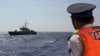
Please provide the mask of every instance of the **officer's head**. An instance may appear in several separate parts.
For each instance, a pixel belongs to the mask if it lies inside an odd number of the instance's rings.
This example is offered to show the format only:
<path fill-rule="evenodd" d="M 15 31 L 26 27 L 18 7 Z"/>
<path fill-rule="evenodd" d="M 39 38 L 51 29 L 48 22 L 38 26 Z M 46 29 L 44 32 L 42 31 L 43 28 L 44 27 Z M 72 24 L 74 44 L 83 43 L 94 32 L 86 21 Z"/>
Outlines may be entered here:
<path fill-rule="evenodd" d="M 93 24 L 94 20 L 93 13 L 92 13 L 94 8 L 96 8 L 96 6 L 92 4 L 84 3 L 78 3 L 70 5 L 67 9 L 68 12 L 71 13 L 71 18 L 75 29 L 79 29 L 83 26 L 87 24 Z"/>

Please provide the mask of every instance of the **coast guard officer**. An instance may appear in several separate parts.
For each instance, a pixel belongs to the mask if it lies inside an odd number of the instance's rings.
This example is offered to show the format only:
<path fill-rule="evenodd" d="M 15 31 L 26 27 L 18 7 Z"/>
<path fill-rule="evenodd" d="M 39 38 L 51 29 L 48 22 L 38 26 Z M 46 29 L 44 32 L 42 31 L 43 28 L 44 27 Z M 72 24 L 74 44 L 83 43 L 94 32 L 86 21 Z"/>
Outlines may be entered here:
<path fill-rule="evenodd" d="M 85 3 L 77 3 L 70 5 L 67 9 L 67 10 L 71 15 L 72 22 L 75 29 L 76 30 L 73 34 L 69 39 L 67 48 L 68 50 L 68 56 L 97 56 L 95 55 L 100 56 L 100 52 L 99 54 L 100 50 L 100 27 L 98 26 L 93 26 L 94 19 L 93 12 L 93 10 L 97 7 L 93 4 Z"/>

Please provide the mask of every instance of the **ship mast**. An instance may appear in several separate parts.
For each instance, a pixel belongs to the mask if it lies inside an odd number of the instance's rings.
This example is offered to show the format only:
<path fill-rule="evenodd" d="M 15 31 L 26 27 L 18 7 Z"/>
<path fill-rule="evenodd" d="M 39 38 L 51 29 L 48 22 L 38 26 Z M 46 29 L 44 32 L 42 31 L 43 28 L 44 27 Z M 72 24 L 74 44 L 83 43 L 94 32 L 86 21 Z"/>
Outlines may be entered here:
<path fill-rule="evenodd" d="M 25 28 L 28 24 L 27 21 L 25 21 Z"/>

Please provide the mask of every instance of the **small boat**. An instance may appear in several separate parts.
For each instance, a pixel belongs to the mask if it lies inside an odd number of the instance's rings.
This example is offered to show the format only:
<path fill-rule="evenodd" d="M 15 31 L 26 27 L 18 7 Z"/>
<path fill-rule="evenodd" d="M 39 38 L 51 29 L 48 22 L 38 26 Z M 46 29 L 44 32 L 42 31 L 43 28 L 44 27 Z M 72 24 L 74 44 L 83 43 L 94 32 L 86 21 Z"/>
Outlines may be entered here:
<path fill-rule="evenodd" d="M 27 27 L 27 23 L 25 21 L 25 25 L 22 27 L 20 27 L 20 31 L 14 30 L 16 31 L 8 31 L 9 35 L 36 35 L 38 33 L 35 31 L 31 30 Z"/>

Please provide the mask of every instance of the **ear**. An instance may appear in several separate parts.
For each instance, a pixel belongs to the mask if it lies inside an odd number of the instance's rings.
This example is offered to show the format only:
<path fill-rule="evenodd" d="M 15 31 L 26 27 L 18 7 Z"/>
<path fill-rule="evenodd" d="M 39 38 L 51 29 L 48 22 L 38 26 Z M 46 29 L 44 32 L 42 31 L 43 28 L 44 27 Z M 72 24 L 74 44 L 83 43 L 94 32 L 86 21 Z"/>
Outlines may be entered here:
<path fill-rule="evenodd" d="M 94 16 L 91 21 L 91 23 L 94 23 Z"/>

